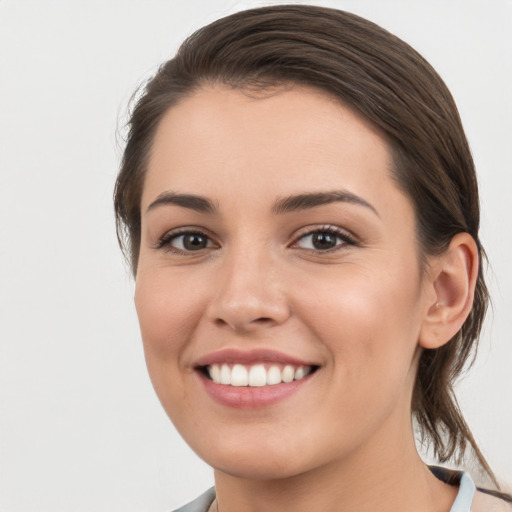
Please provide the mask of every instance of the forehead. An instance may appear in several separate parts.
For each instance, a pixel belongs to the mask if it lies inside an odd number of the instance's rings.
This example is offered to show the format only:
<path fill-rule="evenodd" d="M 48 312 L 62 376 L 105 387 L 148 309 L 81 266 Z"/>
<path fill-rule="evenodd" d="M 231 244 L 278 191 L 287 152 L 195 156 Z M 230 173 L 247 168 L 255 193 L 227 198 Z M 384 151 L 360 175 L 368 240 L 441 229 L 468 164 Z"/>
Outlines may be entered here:
<path fill-rule="evenodd" d="M 143 207 L 164 190 L 178 188 L 186 191 L 221 197 L 238 190 L 240 194 L 249 190 L 262 198 L 304 190 L 311 191 L 342 187 L 360 195 L 378 196 L 388 189 L 396 187 L 390 171 L 392 164 L 388 144 L 378 129 L 353 110 L 322 91 L 307 87 L 297 86 L 268 94 L 255 96 L 221 86 L 204 87 L 170 109 L 164 116 L 156 133 L 150 157 L 143 197 Z"/>

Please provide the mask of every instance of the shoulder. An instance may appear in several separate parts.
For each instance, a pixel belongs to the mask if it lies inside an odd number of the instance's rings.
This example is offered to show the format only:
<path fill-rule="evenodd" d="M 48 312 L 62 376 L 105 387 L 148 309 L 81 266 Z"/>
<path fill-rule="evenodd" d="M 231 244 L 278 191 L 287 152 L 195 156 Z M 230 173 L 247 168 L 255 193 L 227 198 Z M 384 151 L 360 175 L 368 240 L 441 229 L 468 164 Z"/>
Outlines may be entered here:
<path fill-rule="evenodd" d="M 473 502 L 472 508 L 472 512 L 512 512 L 512 502 L 508 502 L 501 498 L 493 495 L 481 490 L 478 490 L 475 495 Z"/>

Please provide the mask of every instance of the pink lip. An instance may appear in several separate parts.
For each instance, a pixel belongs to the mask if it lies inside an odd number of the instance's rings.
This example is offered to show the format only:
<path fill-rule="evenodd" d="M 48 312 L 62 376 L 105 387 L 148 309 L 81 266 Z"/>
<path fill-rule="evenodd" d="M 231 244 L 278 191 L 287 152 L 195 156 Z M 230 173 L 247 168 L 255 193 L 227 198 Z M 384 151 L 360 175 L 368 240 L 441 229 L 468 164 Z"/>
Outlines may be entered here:
<path fill-rule="evenodd" d="M 195 362 L 194 366 L 199 367 L 208 366 L 214 364 L 230 363 L 251 364 L 266 362 L 272 362 L 297 366 L 318 366 L 317 364 L 305 361 L 274 350 L 266 349 L 261 349 L 243 350 L 232 348 L 217 351 L 202 357 Z"/>
<path fill-rule="evenodd" d="M 239 387 L 217 384 L 207 378 L 205 375 L 198 371 L 197 373 L 202 383 L 210 397 L 219 404 L 234 408 L 245 409 L 260 409 L 277 403 L 285 399 L 300 390 L 301 387 L 307 384 L 314 374 L 309 375 L 300 380 L 268 386 L 258 387 Z"/>
<path fill-rule="evenodd" d="M 220 350 L 199 358 L 194 365 L 197 370 L 197 374 L 209 396 L 216 402 L 229 407 L 245 409 L 259 409 L 275 404 L 287 398 L 301 389 L 312 378 L 314 374 L 309 375 L 302 379 L 270 386 L 254 387 L 247 386 L 239 387 L 218 384 L 209 379 L 199 368 L 215 364 L 230 364 L 237 363 L 250 365 L 251 364 L 270 362 L 283 365 L 289 364 L 296 366 L 320 366 L 317 364 L 299 359 L 271 349 L 263 349 L 241 350 L 237 348 L 229 348 Z"/>

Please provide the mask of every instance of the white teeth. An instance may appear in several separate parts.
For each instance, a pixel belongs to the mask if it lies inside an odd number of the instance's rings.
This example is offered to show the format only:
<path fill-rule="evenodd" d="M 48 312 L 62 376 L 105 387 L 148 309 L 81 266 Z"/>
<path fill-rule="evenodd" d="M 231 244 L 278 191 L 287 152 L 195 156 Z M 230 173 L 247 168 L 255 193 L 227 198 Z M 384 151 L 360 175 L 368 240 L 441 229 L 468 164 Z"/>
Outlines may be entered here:
<path fill-rule="evenodd" d="M 281 372 L 278 366 L 272 366 L 268 369 L 266 379 L 268 385 L 273 385 L 281 383 L 282 379 Z"/>
<path fill-rule="evenodd" d="M 215 383 L 220 383 L 221 381 L 221 372 L 219 366 L 215 364 L 209 367 L 209 372 L 210 376 Z"/>
<path fill-rule="evenodd" d="M 208 374 L 214 383 L 239 387 L 249 386 L 252 387 L 260 387 L 268 385 L 275 385 L 282 382 L 287 383 L 297 380 L 301 380 L 311 372 L 312 368 L 309 366 L 302 366 L 294 367 L 291 365 L 287 365 L 281 370 L 279 366 L 273 365 L 267 369 L 263 364 L 259 364 L 250 366 L 245 366 L 241 364 L 235 364 L 231 367 L 227 364 L 214 364 L 207 367 Z"/>
<path fill-rule="evenodd" d="M 231 385 L 240 387 L 241 386 L 247 386 L 249 381 L 248 373 L 246 368 L 242 365 L 238 364 L 235 364 L 232 369 L 231 374 Z"/>
<path fill-rule="evenodd" d="M 287 383 L 293 381 L 294 379 L 294 375 L 295 371 L 293 367 L 289 365 L 285 366 L 282 372 L 282 378 L 283 382 Z"/>
<path fill-rule="evenodd" d="M 231 384 L 231 371 L 228 365 L 227 364 L 223 364 L 221 368 L 220 375 L 220 383 L 223 384 L 227 385 Z"/>
<path fill-rule="evenodd" d="M 250 368 L 249 375 L 249 386 L 259 387 L 267 385 L 267 379 L 265 367 L 262 365 L 255 365 Z"/>
<path fill-rule="evenodd" d="M 303 378 L 306 374 L 304 367 L 300 366 L 302 367 L 298 367 L 295 371 L 295 375 L 294 376 L 295 380 L 299 380 Z"/>

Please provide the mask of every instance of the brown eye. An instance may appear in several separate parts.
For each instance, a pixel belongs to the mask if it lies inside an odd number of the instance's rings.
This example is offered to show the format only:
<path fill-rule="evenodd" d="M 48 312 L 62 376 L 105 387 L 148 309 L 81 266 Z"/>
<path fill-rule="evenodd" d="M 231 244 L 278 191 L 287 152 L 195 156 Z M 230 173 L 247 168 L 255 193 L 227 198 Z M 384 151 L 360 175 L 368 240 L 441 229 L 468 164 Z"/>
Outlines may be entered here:
<path fill-rule="evenodd" d="M 190 251 L 200 250 L 206 248 L 208 243 L 208 238 L 201 234 L 192 233 L 190 234 L 181 235 L 178 239 L 182 239 L 181 243 L 184 249 Z"/>
<path fill-rule="evenodd" d="M 312 231 L 300 237 L 294 246 L 304 249 L 316 251 L 328 251 L 348 245 L 353 245 L 355 244 L 354 240 L 341 230 L 332 228 L 328 229 L 320 229 Z"/>
<path fill-rule="evenodd" d="M 160 241 L 157 247 L 165 249 L 171 252 L 182 253 L 195 252 L 214 247 L 215 245 L 208 236 L 201 232 L 192 232 L 170 233 L 166 234 Z"/>
<path fill-rule="evenodd" d="M 315 249 L 320 250 L 324 250 L 334 248 L 337 244 L 337 237 L 329 233 L 315 233 L 312 237 L 312 244 Z"/>

